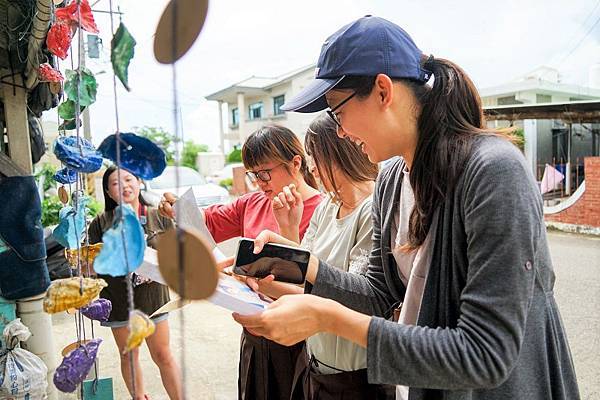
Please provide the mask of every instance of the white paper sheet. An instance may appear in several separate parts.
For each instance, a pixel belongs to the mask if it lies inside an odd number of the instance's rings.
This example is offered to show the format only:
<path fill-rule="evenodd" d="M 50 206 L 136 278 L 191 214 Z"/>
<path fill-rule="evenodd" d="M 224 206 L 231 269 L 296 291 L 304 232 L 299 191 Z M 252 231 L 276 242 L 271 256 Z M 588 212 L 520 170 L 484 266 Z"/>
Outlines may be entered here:
<path fill-rule="evenodd" d="M 271 301 L 262 298 L 245 284 L 228 275 L 221 273 L 218 285 L 216 291 L 208 300 L 212 303 L 243 315 L 249 315 L 263 312 L 267 307 Z"/>
<path fill-rule="evenodd" d="M 207 300 L 214 304 L 244 315 L 256 314 L 264 311 L 270 302 L 267 298 L 262 298 L 245 284 L 226 274 L 220 273 L 219 280 L 215 293 Z M 167 285 L 158 267 L 157 254 L 156 250 L 147 247 L 143 264 L 136 270 L 136 274 L 144 276 L 162 284 Z M 218 247 L 214 249 L 218 252 Z"/>
<path fill-rule="evenodd" d="M 213 250 L 217 245 L 205 223 L 201 212 L 197 206 L 193 190 L 190 188 L 178 199 L 174 205 L 177 223 L 183 228 L 185 227 L 189 227 L 193 228 L 202 234 L 202 235 L 209 243 Z"/>

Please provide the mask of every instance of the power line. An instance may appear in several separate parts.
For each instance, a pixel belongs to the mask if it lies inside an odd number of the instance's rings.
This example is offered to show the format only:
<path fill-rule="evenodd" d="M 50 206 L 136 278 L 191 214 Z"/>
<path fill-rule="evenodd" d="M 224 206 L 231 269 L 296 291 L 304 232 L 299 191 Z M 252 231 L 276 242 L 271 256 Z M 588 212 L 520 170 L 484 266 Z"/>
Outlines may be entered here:
<path fill-rule="evenodd" d="M 572 48 L 570 52 L 559 62 L 559 66 L 575 52 L 578 48 L 585 40 L 587 37 L 594 29 L 600 22 L 600 16 L 598 16 L 598 17 L 594 23 L 581 39 L 577 44 L 576 46 Z"/>

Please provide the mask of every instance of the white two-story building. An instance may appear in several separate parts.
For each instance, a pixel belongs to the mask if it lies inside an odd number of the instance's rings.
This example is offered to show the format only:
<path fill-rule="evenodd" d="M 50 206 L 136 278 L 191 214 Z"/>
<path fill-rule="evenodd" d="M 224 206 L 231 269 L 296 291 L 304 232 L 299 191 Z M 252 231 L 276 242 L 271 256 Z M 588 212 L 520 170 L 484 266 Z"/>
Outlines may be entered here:
<path fill-rule="evenodd" d="M 308 125 L 317 114 L 286 113 L 280 109 L 283 104 L 299 92 L 314 79 L 314 64 L 290 72 L 281 76 L 273 78 L 258 77 L 254 76 L 223 89 L 206 97 L 209 100 L 219 102 L 221 148 L 225 149 L 243 143 L 250 134 L 262 126 L 268 124 L 278 124 L 286 127 L 302 137 Z M 223 116 L 224 104 L 226 104 L 228 125 L 224 127 Z M 228 146 L 224 145 L 226 140 Z"/>

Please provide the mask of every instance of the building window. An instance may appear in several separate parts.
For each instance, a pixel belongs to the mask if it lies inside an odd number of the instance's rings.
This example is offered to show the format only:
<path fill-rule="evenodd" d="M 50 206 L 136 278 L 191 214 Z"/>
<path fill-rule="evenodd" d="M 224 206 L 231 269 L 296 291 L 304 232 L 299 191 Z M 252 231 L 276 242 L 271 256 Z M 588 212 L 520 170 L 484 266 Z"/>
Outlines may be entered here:
<path fill-rule="evenodd" d="M 284 114 L 284 112 L 281 108 L 285 101 L 285 95 L 281 95 L 273 98 L 273 114 L 276 115 L 280 115 Z"/>
<path fill-rule="evenodd" d="M 540 94 L 536 94 L 536 103 L 550 103 L 552 102 L 552 98 L 551 95 Z"/>
<path fill-rule="evenodd" d="M 518 101 L 517 101 L 515 96 L 507 96 L 505 97 L 500 97 L 497 99 L 497 103 L 499 106 L 504 105 L 522 104 L 522 102 Z"/>
<path fill-rule="evenodd" d="M 238 126 L 239 124 L 239 112 L 238 108 L 233 108 L 231 112 L 232 116 L 232 121 L 231 119 L 232 125 L 233 126 Z"/>
<path fill-rule="evenodd" d="M 256 102 L 258 103 L 251 104 L 248 108 L 249 120 L 261 119 L 262 118 L 263 110 L 263 103 L 261 102 Z"/>

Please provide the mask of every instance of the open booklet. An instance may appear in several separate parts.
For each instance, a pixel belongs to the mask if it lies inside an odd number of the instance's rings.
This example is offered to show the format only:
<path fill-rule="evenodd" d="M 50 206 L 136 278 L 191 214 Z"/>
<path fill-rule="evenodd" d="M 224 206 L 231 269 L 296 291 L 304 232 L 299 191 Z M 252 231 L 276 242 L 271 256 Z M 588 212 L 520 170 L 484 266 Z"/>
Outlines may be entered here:
<path fill-rule="evenodd" d="M 252 290 L 245 284 L 230 276 L 221 273 L 215 293 L 207 300 L 215 304 L 244 315 L 262 312 L 270 302 L 270 299 L 264 298 Z M 200 233 L 211 247 L 214 256 L 217 262 L 226 258 L 217 245 L 214 239 L 210 233 L 196 204 L 193 192 L 190 188 L 185 194 L 181 196 L 175 204 L 175 210 L 180 227 L 191 227 Z M 147 246 L 145 251 L 143 264 L 134 272 L 137 274 L 162 284 L 166 284 L 158 267 L 157 251 Z M 188 302 L 177 299 L 171 302 L 176 307 L 169 310 L 185 306 Z"/>

